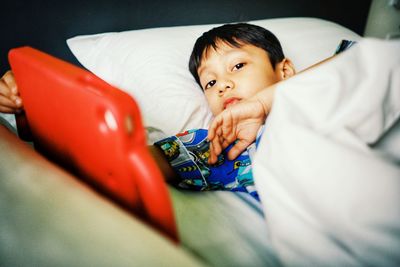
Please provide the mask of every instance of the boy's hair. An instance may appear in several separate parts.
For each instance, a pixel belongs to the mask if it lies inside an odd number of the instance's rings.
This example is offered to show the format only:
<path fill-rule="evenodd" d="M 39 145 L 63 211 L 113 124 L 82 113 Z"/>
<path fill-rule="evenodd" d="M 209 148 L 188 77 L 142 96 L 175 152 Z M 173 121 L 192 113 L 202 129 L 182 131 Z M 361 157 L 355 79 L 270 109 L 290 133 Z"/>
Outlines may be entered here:
<path fill-rule="evenodd" d="M 277 37 L 270 31 L 262 27 L 246 23 L 237 23 L 235 24 L 226 24 L 212 29 L 202 34 L 196 41 L 191 54 L 189 62 L 189 69 L 198 84 L 201 86 L 199 76 L 197 71 L 201 64 L 204 55 L 211 46 L 215 51 L 218 47 L 217 42 L 222 42 L 239 48 L 246 44 L 250 44 L 262 49 L 267 52 L 269 58 L 273 68 L 275 69 L 275 65 L 284 59 L 284 54 L 280 43 Z"/>

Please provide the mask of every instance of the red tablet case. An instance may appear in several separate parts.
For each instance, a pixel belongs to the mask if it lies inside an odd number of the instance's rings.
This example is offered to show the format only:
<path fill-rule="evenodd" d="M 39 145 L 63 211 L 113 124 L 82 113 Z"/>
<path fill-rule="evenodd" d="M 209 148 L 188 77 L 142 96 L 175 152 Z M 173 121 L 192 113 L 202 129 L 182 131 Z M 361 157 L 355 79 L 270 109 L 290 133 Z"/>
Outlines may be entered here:
<path fill-rule="evenodd" d="M 75 66 L 30 47 L 23 47 L 10 50 L 9 59 L 24 105 L 27 121 L 36 147 L 43 153 L 93 185 L 125 207 L 149 221 L 154 226 L 176 241 L 178 240 L 172 205 L 163 177 L 146 146 L 145 133 L 138 106 L 132 97 L 120 90 L 108 84 L 91 73 Z"/>

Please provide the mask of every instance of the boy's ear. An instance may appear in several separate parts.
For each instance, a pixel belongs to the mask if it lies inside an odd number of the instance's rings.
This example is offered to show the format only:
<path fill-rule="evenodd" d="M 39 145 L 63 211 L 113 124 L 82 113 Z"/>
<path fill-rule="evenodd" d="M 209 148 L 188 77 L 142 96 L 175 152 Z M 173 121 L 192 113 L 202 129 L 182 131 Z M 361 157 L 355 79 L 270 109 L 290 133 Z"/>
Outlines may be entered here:
<path fill-rule="evenodd" d="M 293 64 L 291 60 L 287 58 L 285 58 L 277 65 L 277 69 L 279 72 L 280 78 L 283 80 L 291 77 L 295 75 L 296 72 Z"/>

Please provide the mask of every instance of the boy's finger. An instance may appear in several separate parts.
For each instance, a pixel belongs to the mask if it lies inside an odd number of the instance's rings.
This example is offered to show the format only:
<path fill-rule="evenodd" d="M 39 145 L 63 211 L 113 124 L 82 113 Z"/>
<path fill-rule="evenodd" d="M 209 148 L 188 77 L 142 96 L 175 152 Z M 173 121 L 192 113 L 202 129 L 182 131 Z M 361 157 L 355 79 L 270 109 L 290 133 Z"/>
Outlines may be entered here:
<path fill-rule="evenodd" d="M 217 157 L 215 155 L 213 148 L 212 143 L 210 143 L 210 155 L 208 161 L 209 164 L 211 165 L 215 163 L 216 163 L 216 159 Z"/>
<path fill-rule="evenodd" d="M 230 142 L 226 140 L 225 139 L 222 143 L 222 149 L 224 150 L 233 142 Z"/>
<path fill-rule="evenodd" d="M 23 105 L 22 100 L 20 97 L 15 97 L 14 101 L 18 108 L 22 108 Z"/>
<path fill-rule="evenodd" d="M 240 140 L 232 147 L 233 148 L 229 150 L 228 154 L 228 158 L 229 160 L 233 160 L 237 158 L 250 144 L 245 140 Z"/>
<path fill-rule="evenodd" d="M 224 144 L 226 141 L 221 135 L 219 138 L 219 144 L 221 148 L 221 152 L 222 154 L 222 150 L 224 149 Z"/>
<path fill-rule="evenodd" d="M 15 104 L 18 108 L 22 108 L 22 100 L 19 96 L 13 95 L 11 95 L 9 99 L 13 102 L 15 103 Z"/>
<path fill-rule="evenodd" d="M 221 152 L 222 150 L 219 138 L 214 138 L 212 142 L 212 144 L 213 150 L 215 155 L 218 156 Z"/>
<path fill-rule="evenodd" d="M 216 134 L 219 140 L 223 137 L 223 134 L 222 129 L 220 126 L 218 129 L 217 127 Z"/>
<path fill-rule="evenodd" d="M 223 122 L 221 129 L 222 135 L 223 137 L 229 141 L 232 139 L 234 134 L 232 128 L 233 125 L 232 116 L 228 116 Z"/>
<path fill-rule="evenodd" d="M 217 121 L 213 120 L 210 125 L 208 131 L 208 136 L 207 136 L 210 141 L 215 137 L 216 123 L 216 122 Z"/>
<path fill-rule="evenodd" d="M 8 97 L 11 95 L 11 90 L 6 84 L 3 80 L 0 80 L 0 95 Z"/>
<path fill-rule="evenodd" d="M 7 113 L 11 114 L 16 113 L 16 110 L 14 109 L 9 108 L 2 106 L 0 106 L 0 113 Z"/>
<path fill-rule="evenodd" d="M 215 146 L 219 147 L 218 146 L 218 142 L 219 141 L 215 140 L 219 138 L 213 138 L 215 139 L 211 142 L 210 143 L 210 155 L 208 161 L 209 164 L 213 164 L 217 162 L 218 155 L 220 154 L 220 152 L 218 153 L 218 148 L 217 151 Z"/>
<path fill-rule="evenodd" d="M 2 79 L 7 86 L 9 88 L 10 88 L 12 94 L 16 95 L 18 92 L 17 85 L 15 81 L 14 75 L 13 75 L 12 71 L 7 71 L 2 78 Z"/>
<path fill-rule="evenodd" d="M 17 113 L 19 109 L 19 107 L 12 101 L 8 98 L 1 95 L 0 96 L 0 112 L 5 113 Z"/>
<path fill-rule="evenodd" d="M 221 116 L 217 116 L 211 123 L 208 130 L 208 139 L 210 140 L 214 139 L 217 134 L 217 130 L 220 126 L 222 122 L 222 118 Z"/>
<path fill-rule="evenodd" d="M 15 109 L 17 109 L 20 107 L 16 104 L 17 103 L 13 101 L 9 98 L 2 95 L 0 95 L 0 107 Z"/>

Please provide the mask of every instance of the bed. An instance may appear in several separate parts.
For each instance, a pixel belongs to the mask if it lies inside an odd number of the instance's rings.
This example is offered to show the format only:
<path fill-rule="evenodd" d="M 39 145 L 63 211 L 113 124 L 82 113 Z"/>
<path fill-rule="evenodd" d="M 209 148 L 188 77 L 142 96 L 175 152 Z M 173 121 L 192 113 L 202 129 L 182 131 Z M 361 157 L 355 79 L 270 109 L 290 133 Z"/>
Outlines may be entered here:
<path fill-rule="evenodd" d="M 338 265 L 361 266 L 394 266 L 399 264 L 400 239 L 399 144 L 399 73 L 398 42 L 383 42 L 360 39 L 369 5 L 366 0 L 346 4 L 359 9 L 356 17 L 340 12 L 344 1 L 332 1 L 322 11 L 307 1 L 293 6 L 286 2 L 248 1 L 248 11 L 241 1 L 218 2 L 218 8 L 230 10 L 228 17 L 220 18 L 212 8 L 217 4 L 210 0 L 191 6 L 175 1 L 166 4 L 161 2 L 123 1 L 110 7 L 116 17 L 110 16 L 107 1 L 96 1 L 96 7 L 66 3 L 56 7 L 50 1 L 42 11 L 56 24 L 43 31 L 43 16 L 36 14 L 40 7 L 17 1 L 6 5 L 24 20 L 42 18 L 31 27 L 19 21 L 10 41 L 2 44 L 1 54 L 13 46 L 28 44 L 84 67 L 103 79 L 132 95 L 140 104 L 150 144 L 164 135 L 170 135 L 189 128 L 206 127 L 211 117 L 201 93 L 187 71 L 187 58 L 196 37 L 205 30 L 224 22 L 247 21 L 266 27 L 277 34 L 287 55 L 299 71 L 331 55 L 341 39 L 358 40 L 360 46 L 345 53 L 323 67 L 299 75 L 280 88 L 273 110 L 267 121 L 268 130 L 262 140 L 255 162 L 255 177 L 263 205 L 246 195 L 227 192 L 194 193 L 169 187 L 181 242 L 177 245 L 91 190 L 88 186 L 40 155 L 13 134 L 12 120 L 2 120 L 0 131 L 0 196 L 0 266 L 280 266 Z M 89 26 L 87 22 L 99 16 L 106 18 Z M 354 70 L 359 70 L 366 76 L 351 75 Z M 386 51 L 378 57 L 370 51 Z M 43 33 L 37 34 L 34 26 L 41 27 Z M 134 14 L 124 15 L 128 7 Z M 154 104 L 154 97 L 164 100 Z M 382 78 L 376 83 L 376 73 Z"/>

